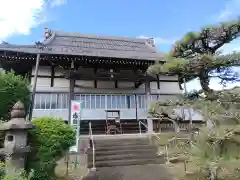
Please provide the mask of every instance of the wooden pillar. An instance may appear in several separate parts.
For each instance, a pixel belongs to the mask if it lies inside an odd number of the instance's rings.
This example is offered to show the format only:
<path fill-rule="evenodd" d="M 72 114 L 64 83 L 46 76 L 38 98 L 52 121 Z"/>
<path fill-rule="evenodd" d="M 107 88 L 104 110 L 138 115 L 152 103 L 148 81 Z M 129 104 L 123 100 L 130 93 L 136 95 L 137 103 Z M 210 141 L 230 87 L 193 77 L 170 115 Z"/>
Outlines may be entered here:
<path fill-rule="evenodd" d="M 33 110 L 35 99 L 36 87 L 37 83 L 37 79 L 39 67 L 40 59 L 40 53 L 38 53 L 36 59 L 35 71 L 34 75 L 34 79 L 32 88 L 31 101 L 29 108 L 29 121 L 31 121 L 32 117 Z"/>
<path fill-rule="evenodd" d="M 69 82 L 70 80 L 69 89 L 69 103 L 68 101 L 69 105 L 69 109 L 68 120 L 68 124 L 71 124 L 71 100 L 74 100 L 74 92 L 75 80 L 74 80 L 70 78 Z"/>
<path fill-rule="evenodd" d="M 133 95 L 135 96 L 135 113 L 136 119 L 138 122 L 138 105 L 137 94 Z"/>

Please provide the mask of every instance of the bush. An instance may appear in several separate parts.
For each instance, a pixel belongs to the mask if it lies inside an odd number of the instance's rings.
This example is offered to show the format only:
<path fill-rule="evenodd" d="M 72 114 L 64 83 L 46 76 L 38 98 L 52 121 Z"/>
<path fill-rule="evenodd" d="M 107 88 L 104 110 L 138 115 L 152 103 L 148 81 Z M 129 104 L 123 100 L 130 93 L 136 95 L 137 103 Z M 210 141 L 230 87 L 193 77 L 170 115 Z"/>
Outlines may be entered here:
<path fill-rule="evenodd" d="M 34 173 L 33 171 L 30 171 L 28 175 L 25 170 L 21 170 L 17 172 L 13 169 L 9 169 L 9 172 L 7 176 L 5 173 L 5 163 L 2 163 L 1 161 L 0 166 L 0 180 L 30 180 Z"/>
<path fill-rule="evenodd" d="M 5 164 L 1 162 L 0 163 L 0 179 L 3 179 L 5 175 Z"/>
<path fill-rule="evenodd" d="M 33 169 L 34 171 L 34 176 L 33 180 L 44 180 L 42 179 L 49 180 L 55 178 L 54 171 L 57 162 L 65 153 L 68 149 L 70 147 L 75 144 L 75 130 L 70 126 L 64 123 L 65 122 L 61 119 L 50 117 L 42 117 L 32 121 L 35 126 L 35 129 L 29 132 L 29 143 L 32 149 L 31 153 L 28 157 L 27 168 L 28 170 Z"/>
<path fill-rule="evenodd" d="M 23 76 L 14 75 L 14 73 L 10 73 L 0 72 L 0 97 L 1 101 L 0 112 L 0 119 L 6 120 L 10 117 L 8 117 L 9 113 L 8 113 L 12 108 L 15 103 L 20 100 L 23 104 L 24 103 L 26 110 L 29 106 L 30 100 L 30 96 L 29 83 L 26 78 L 21 77 Z"/>
<path fill-rule="evenodd" d="M 31 178 L 31 172 L 29 176 L 24 170 L 16 172 L 13 170 L 12 169 L 12 173 L 7 175 L 3 175 L 5 176 L 1 179 L 6 180 L 30 180 Z"/>

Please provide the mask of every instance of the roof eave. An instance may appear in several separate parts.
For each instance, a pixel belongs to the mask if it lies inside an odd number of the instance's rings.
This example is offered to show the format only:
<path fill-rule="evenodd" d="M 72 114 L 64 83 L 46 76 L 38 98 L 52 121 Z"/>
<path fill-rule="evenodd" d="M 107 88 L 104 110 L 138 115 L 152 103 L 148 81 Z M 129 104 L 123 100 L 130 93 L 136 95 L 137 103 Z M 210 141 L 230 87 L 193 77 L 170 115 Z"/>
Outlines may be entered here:
<path fill-rule="evenodd" d="M 35 54 L 39 53 L 53 55 L 67 55 L 84 56 L 101 57 L 118 58 L 141 60 L 152 61 L 161 61 L 161 58 L 157 56 L 145 55 L 143 56 L 139 55 L 134 55 L 130 56 L 122 54 L 117 55 L 104 53 L 99 52 L 93 53 L 84 53 L 84 52 L 80 54 L 81 53 L 67 52 L 58 52 L 46 50 L 42 51 L 34 47 L 30 48 L 31 47 L 21 47 L 23 46 L 15 47 L 1 47 L 0 45 L 0 51 L 17 52 L 22 53 Z"/>
<path fill-rule="evenodd" d="M 112 52 L 90 51 L 82 51 L 81 53 L 77 52 L 73 52 L 65 51 L 67 52 L 61 51 L 56 52 L 58 51 L 48 50 L 52 48 L 46 48 L 43 50 L 38 49 L 36 45 L 17 45 L 7 44 L 4 44 L 0 45 L 0 51 L 17 52 L 21 53 L 34 54 L 40 53 L 44 54 L 57 55 L 66 55 L 83 56 L 102 57 L 110 58 L 129 59 L 147 61 L 160 61 L 165 62 L 164 55 L 161 53 L 153 53 L 155 54 L 149 53 L 134 53 L 134 51 L 131 55 L 131 52 L 121 53 Z"/>

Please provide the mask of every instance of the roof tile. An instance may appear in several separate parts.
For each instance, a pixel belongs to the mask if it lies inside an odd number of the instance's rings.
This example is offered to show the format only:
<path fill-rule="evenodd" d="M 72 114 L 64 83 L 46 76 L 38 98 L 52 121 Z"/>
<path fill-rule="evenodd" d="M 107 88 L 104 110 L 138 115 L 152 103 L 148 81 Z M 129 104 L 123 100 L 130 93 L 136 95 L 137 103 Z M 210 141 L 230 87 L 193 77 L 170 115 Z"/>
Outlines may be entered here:
<path fill-rule="evenodd" d="M 142 60 L 150 60 L 154 61 L 163 59 L 164 55 L 158 52 L 155 46 L 150 43 L 148 39 L 129 38 L 123 37 L 105 36 L 89 35 L 85 35 L 78 33 L 69 33 L 65 32 L 53 31 L 47 30 L 49 31 L 44 33 L 49 35 L 42 43 L 45 47 L 44 49 L 44 53 L 55 54 L 77 55 L 82 56 L 94 56 L 116 58 L 120 58 Z M 0 50 L 6 50 L 11 51 L 33 53 L 37 53 L 38 50 L 35 45 L 22 45 L 0 44 Z"/>

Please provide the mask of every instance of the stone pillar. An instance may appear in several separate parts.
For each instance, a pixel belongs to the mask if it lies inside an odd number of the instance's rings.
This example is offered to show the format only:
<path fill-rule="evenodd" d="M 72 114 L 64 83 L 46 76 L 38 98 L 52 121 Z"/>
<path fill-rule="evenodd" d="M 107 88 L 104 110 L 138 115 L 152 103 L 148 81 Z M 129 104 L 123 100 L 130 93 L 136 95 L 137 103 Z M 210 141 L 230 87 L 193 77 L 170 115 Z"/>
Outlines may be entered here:
<path fill-rule="evenodd" d="M 148 111 L 148 109 L 150 98 L 150 84 L 149 80 L 146 80 L 145 83 L 145 92 L 146 106 L 146 111 Z"/>
<path fill-rule="evenodd" d="M 30 148 L 27 144 L 27 138 L 28 130 L 33 129 L 33 125 L 30 121 L 26 121 L 25 116 L 24 104 L 19 101 L 13 106 L 13 108 L 11 112 L 11 119 L 0 127 L 0 130 L 4 131 L 5 133 L 4 148 L 0 149 L 0 153 L 5 155 L 6 173 L 12 173 L 12 169 L 13 170 L 17 171 L 25 168 L 26 153 L 30 152 Z"/>
<path fill-rule="evenodd" d="M 147 120 L 147 124 L 148 128 L 147 131 L 150 135 L 151 134 L 154 132 L 153 129 L 153 120 L 149 118 Z"/>

